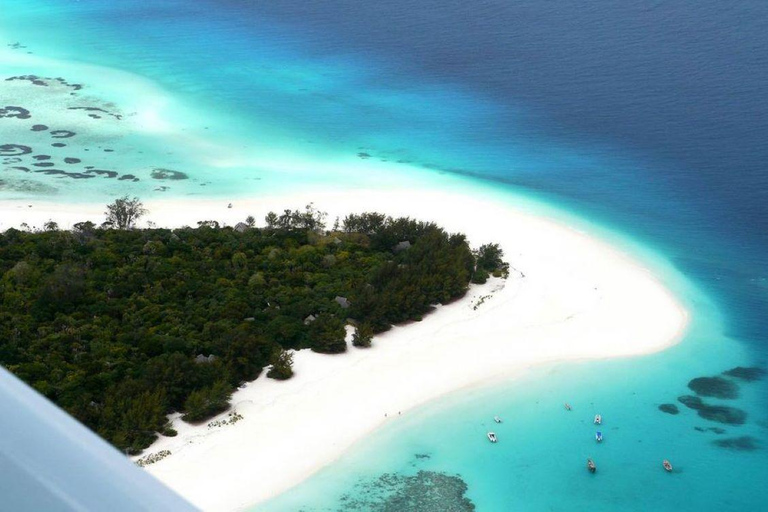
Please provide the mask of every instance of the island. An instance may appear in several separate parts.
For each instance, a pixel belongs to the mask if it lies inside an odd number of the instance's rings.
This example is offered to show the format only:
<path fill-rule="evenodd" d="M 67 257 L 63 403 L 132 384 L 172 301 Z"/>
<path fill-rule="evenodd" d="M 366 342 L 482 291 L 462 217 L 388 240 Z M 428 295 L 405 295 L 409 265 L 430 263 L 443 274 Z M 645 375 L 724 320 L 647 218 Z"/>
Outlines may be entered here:
<path fill-rule="evenodd" d="M 390 329 L 391 325 L 420 320 L 438 304 L 446 304 L 466 294 L 470 282 L 485 282 L 490 274 L 504 277 L 508 271 L 498 244 L 486 244 L 472 252 L 465 235 L 448 233 L 436 224 L 375 213 L 349 214 L 331 227 L 326 225 L 326 214 L 309 205 L 304 209 L 268 213 L 261 228 L 251 215 L 235 225 L 224 227 L 215 221 L 199 221 L 197 226 L 174 229 L 134 229 L 135 222 L 146 212 L 138 199 L 122 198 L 107 206 L 107 221 L 99 227 L 91 222 L 77 222 L 71 230 L 61 230 L 51 221 L 38 231 L 6 230 L 0 237 L 0 267 L 4 300 L 0 320 L 0 363 L 122 451 L 137 455 L 161 434 L 174 437 L 167 415 L 179 412 L 187 423 L 200 423 L 229 408 L 231 392 L 268 369 L 267 376 L 281 381 L 292 377 L 293 351 L 307 349 L 328 355 L 347 351 L 346 328 L 352 328 L 354 347 L 370 348 L 373 335 Z"/>

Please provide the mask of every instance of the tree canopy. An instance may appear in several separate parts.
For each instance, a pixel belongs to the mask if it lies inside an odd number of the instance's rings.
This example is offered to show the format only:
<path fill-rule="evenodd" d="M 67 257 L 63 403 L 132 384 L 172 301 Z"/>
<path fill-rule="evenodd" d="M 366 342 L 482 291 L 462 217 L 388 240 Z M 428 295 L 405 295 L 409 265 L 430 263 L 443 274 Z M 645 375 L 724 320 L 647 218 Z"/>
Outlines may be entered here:
<path fill-rule="evenodd" d="M 226 409 L 231 394 L 241 382 L 254 380 L 268 364 L 272 378 L 283 379 L 292 375 L 290 350 L 306 348 L 325 354 L 346 351 L 345 326 L 348 322 L 358 325 L 355 345 L 368 346 L 372 335 L 403 321 L 420 319 L 437 304 L 448 302 L 465 294 L 477 263 L 463 235 L 449 234 L 434 224 L 370 213 L 346 216 L 339 231 L 325 231 L 325 215 L 313 208 L 268 215 L 266 228 L 231 229 L 214 222 L 201 223 L 197 228 L 167 229 L 129 229 L 144 209 L 138 199 L 123 198 L 114 203 L 117 219 L 109 228 L 81 222 L 71 231 L 59 231 L 54 225 L 36 233 L 11 229 L 0 235 L 0 363 L 120 449 L 135 453 L 149 445 L 160 431 L 168 433 L 167 413 L 181 411 L 187 421 L 199 422 Z M 133 209 L 129 217 L 121 216 L 121 208 Z M 407 249 L 395 249 L 403 240 L 409 242 Z"/>
<path fill-rule="evenodd" d="M 138 197 L 131 198 L 124 196 L 107 205 L 107 210 L 105 213 L 107 217 L 106 222 L 107 226 L 113 227 L 117 229 L 129 229 L 133 227 L 138 219 L 148 212 L 143 206 Z"/>

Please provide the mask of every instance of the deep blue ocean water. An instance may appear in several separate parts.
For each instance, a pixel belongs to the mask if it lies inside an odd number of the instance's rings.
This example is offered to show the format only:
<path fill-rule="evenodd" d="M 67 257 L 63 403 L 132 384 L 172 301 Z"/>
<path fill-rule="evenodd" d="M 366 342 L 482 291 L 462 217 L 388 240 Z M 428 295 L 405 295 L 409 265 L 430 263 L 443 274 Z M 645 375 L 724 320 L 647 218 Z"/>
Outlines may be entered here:
<path fill-rule="evenodd" d="M 752 0 L 730 3 L 709 1 L 572 2 L 510 1 L 263 1 L 259 0 L 137 1 L 0 0 L 0 44 L 22 42 L 37 56 L 120 69 L 151 79 L 186 107 L 169 110 L 186 129 L 215 144 L 232 165 L 211 171 L 181 139 L 168 139 L 169 155 L 139 137 L 128 138 L 112 165 L 127 172 L 143 146 L 160 167 L 181 167 L 194 178 L 157 193 L 145 183 L 52 183 L 73 200 L 127 193 L 212 196 L 266 192 L 280 187 L 365 179 L 370 167 L 397 181 L 401 173 L 419 174 L 427 181 L 453 173 L 479 185 L 521 194 L 590 221 L 620 238 L 637 242 L 664 262 L 657 269 L 693 312 L 693 325 L 684 343 L 662 354 L 629 360 L 552 366 L 506 386 L 452 397 L 407 416 L 265 509 L 350 508 L 339 496 L 365 494 L 383 473 L 425 470 L 460 475 L 479 510 L 562 510 L 589 507 L 598 510 L 768 510 L 759 487 L 768 477 L 768 389 L 764 382 L 744 383 L 734 405 L 748 412 L 747 424 L 735 427 L 704 421 L 685 407 L 678 417 L 660 413 L 655 406 L 686 393 L 688 379 L 738 366 L 768 365 L 768 51 L 768 3 Z M 525 420 L 526 429 L 507 433 L 493 454 L 484 443 L 464 442 L 486 427 L 477 418 L 495 414 L 491 408 Z M 594 448 L 587 419 L 598 406 L 611 421 L 601 453 L 601 480 L 585 480 L 582 459 Z M 672 452 L 683 471 L 669 476 L 638 461 L 660 459 Z M 752 451 L 715 446 L 712 441 L 750 435 L 758 447 Z M 588 413 L 563 420 L 559 405 L 565 392 L 578 410 L 588 403 Z M 0 125 L 0 144 L 20 142 L 9 124 Z M 414 431 L 439 431 L 422 443 Z M 25 196 L 18 191 L 0 190 L 0 198 Z M 725 427 L 725 435 L 693 428 Z M 131 96 L 131 83 L 113 94 Z M 5 181 L 17 175 L 3 170 Z"/>

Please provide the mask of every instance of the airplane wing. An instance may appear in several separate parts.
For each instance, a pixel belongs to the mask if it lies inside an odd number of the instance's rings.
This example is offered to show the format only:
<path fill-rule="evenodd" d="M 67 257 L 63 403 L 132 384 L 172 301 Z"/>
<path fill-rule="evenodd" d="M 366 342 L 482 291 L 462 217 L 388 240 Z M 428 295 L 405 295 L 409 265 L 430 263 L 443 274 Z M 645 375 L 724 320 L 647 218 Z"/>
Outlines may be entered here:
<path fill-rule="evenodd" d="M 135 511 L 190 511 L 196 509 L 181 497 L 134 464 L 117 450 L 0 366 L 0 509 L 19 512 L 98 511 L 122 512 Z"/>

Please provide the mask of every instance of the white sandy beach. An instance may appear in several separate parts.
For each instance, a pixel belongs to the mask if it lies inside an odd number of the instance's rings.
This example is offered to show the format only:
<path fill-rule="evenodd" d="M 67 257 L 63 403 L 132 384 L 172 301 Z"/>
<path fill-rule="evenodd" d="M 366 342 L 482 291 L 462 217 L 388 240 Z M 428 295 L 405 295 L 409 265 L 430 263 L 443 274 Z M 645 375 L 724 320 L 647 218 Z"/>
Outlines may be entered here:
<path fill-rule="evenodd" d="M 261 220 L 267 211 L 302 207 L 310 201 L 329 214 L 329 225 L 336 216 L 352 212 L 377 211 L 435 221 L 450 231 L 464 232 L 475 247 L 491 241 L 500 242 L 513 269 L 508 280 L 491 279 L 486 285 L 473 287 L 464 299 L 439 309 L 419 323 L 397 328 L 375 338 L 372 350 L 350 348 L 346 354 L 330 356 L 303 351 L 295 353 L 295 377 L 283 383 L 262 377 L 233 394 L 232 407 L 245 418 L 235 424 L 210 429 L 205 425 L 192 427 L 174 419 L 179 436 L 159 439 L 145 454 L 169 449 L 173 455 L 147 467 L 148 471 L 204 510 L 242 510 L 287 490 L 332 461 L 375 428 L 428 401 L 457 390 L 513 377 L 520 371 L 540 363 L 573 359 L 627 357 L 661 350 L 679 340 L 688 320 L 686 311 L 651 272 L 619 250 L 595 238 L 559 223 L 515 209 L 512 205 L 457 193 L 404 190 L 358 190 L 283 196 L 234 201 L 231 210 L 225 200 L 147 202 L 149 220 L 161 226 L 195 225 L 198 220 L 214 219 L 232 225 L 251 214 Z M 103 204 L 90 207 L 29 202 L 0 204 L 0 231 L 23 222 L 36 227 L 53 218 L 63 227 L 82 220 L 103 221 Z"/>

